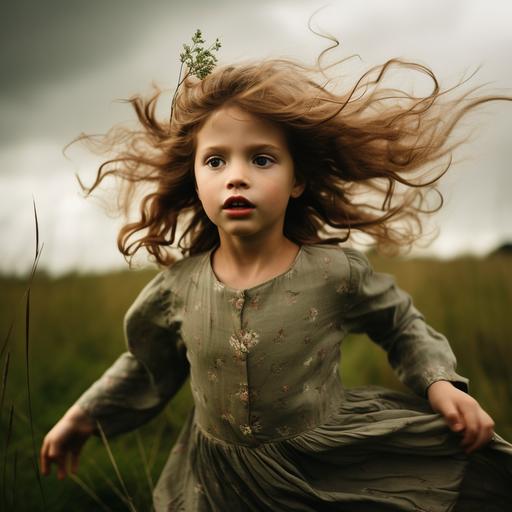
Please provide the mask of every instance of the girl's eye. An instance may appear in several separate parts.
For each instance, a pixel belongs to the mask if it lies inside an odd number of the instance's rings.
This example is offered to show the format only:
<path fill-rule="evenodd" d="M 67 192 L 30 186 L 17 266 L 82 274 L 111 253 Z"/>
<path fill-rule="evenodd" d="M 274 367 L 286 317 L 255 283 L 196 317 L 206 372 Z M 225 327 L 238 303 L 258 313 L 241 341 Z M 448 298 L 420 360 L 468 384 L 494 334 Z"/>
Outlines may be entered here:
<path fill-rule="evenodd" d="M 210 165 L 213 162 L 218 162 L 222 160 L 218 157 L 213 157 L 208 160 L 207 159 L 206 165 Z M 216 168 L 220 167 L 218 166 L 220 165 L 214 165 L 211 167 Z"/>
<path fill-rule="evenodd" d="M 268 157 L 260 155 L 261 156 L 257 156 L 254 160 L 256 161 L 259 160 L 261 164 L 261 160 L 265 160 L 270 163 L 272 163 L 272 160 Z M 265 166 L 265 163 L 263 163 L 262 166 Z"/>
<path fill-rule="evenodd" d="M 259 155 L 254 158 L 254 163 L 255 161 L 257 166 L 264 167 L 273 161 L 273 160 L 267 156 Z M 206 161 L 206 165 L 212 168 L 219 168 L 221 164 L 222 160 L 220 157 L 211 157 Z"/>

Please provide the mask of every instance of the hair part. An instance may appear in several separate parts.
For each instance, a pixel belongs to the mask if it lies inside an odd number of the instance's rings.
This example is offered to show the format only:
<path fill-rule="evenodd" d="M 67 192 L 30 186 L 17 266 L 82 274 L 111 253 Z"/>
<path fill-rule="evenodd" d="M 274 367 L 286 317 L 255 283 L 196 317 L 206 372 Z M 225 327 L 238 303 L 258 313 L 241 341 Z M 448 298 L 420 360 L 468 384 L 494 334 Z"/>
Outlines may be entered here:
<path fill-rule="evenodd" d="M 439 210 L 444 202 L 437 184 L 452 164 L 452 152 L 468 139 L 453 136 L 454 129 L 466 114 L 485 102 L 512 99 L 497 95 L 472 96 L 481 86 L 459 94 L 462 83 L 443 91 L 434 73 L 424 65 L 395 58 L 371 68 L 343 92 L 330 91 L 314 79 L 313 75 L 327 71 L 320 64 L 321 58 L 330 47 L 321 53 L 315 66 L 307 66 L 289 59 L 270 59 L 218 67 L 202 80 L 188 76 L 177 93 L 172 120 L 159 120 L 155 112 L 162 91 L 157 86 L 149 99 L 137 94 L 128 100 L 134 109 L 140 126 L 136 131 L 116 125 L 95 143 L 102 153 L 115 149 L 115 156 L 100 164 L 94 183 L 88 188 L 76 177 L 88 197 L 108 175 L 122 180 L 117 206 L 127 217 L 134 194 L 145 183 L 152 187 L 140 202 L 137 221 L 127 223 L 120 229 L 117 240 L 118 248 L 128 261 L 141 247 L 145 247 L 159 265 L 168 266 L 176 260 L 169 249 L 178 248 L 185 257 L 209 250 L 220 242 L 217 228 L 206 215 L 195 190 L 194 163 L 197 133 L 211 114 L 219 108 L 232 104 L 266 120 L 276 123 L 284 130 L 293 160 L 297 180 L 307 186 L 301 196 L 290 200 L 285 216 L 284 236 L 299 244 L 327 243 L 338 244 L 349 240 L 355 231 L 369 235 L 378 251 L 391 253 L 408 248 L 422 236 L 424 216 Z M 382 85 L 393 68 L 424 74 L 432 83 L 431 93 L 422 96 Z M 72 142 L 84 140 L 92 145 L 92 136 L 82 134 Z M 428 205 L 431 193 L 439 200 L 436 206 Z M 142 232 L 139 239 L 129 240 Z"/>

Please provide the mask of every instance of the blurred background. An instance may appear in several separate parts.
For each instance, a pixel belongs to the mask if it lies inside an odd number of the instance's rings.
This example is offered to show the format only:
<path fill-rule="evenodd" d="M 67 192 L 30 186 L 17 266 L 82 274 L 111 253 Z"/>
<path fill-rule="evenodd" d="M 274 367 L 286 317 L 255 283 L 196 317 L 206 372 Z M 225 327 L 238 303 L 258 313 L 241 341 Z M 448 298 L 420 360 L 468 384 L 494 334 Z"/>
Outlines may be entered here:
<path fill-rule="evenodd" d="M 57 275 L 74 270 L 103 270 L 126 267 L 114 241 L 122 219 L 110 217 L 94 198 L 84 199 L 74 175 L 76 171 L 87 185 L 91 185 L 100 160 L 75 143 L 63 157 L 63 147 L 81 133 L 103 133 L 115 123 L 133 121 L 135 117 L 130 105 L 115 100 L 150 92 L 152 81 L 169 91 L 167 105 L 163 97 L 161 115 L 166 116 L 179 71 L 179 52 L 198 27 L 209 44 L 220 37 L 219 65 L 247 58 L 278 56 L 297 58 L 311 64 L 328 43 L 308 30 L 306 21 L 318 9 L 322 8 L 311 21 L 314 30 L 334 34 L 342 45 L 328 57 L 328 62 L 358 53 L 345 67 L 334 68 L 345 77 L 339 85 L 346 88 L 360 72 L 396 56 L 426 64 L 438 75 L 442 87 L 448 88 L 482 67 L 468 85 L 488 84 L 486 91 L 512 93 L 512 69 L 510 65 L 512 4 L 504 0 L 486 2 L 467 0 L 416 2 L 394 0 L 270 1 L 158 1 L 45 1 L 23 0 L 5 5 L 0 34 L 2 71 L 0 84 L 0 232 L 2 241 L 0 272 L 25 273 L 32 263 L 33 197 L 37 205 L 44 248 L 39 267 Z M 471 142 L 455 155 L 459 161 L 442 183 L 446 199 L 445 209 L 431 219 L 430 228 L 441 228 L 439 236 L 428 249 L 417 247 L 416 254 L 430 254 L 445 258 L 463 253 L 484 254 L 512 237 L 512 203 L 508 197 L 512 188 L 510 129 L 512 110 L 510 104 L 501 102 L 482 107 L 462 124 L 475 132 Z M 428 83 L 419 74 L 417 88 Z"/>
<path fill-rule="evenodd" d="M 111 440 L 111 448 L 130 497 L 126 497 L 102 440 L 93 438 L 84 449 L 78 476 L 60 483 L 53 474 L 38 483 L 35 458 L 45 434 L 73 402 L 125 349 L 121 326 L 124 313 L 142 287 L 157 271 L 142 254 L 136 261 L 142 269 L 130 272 L 115 243 L 122 220 L 111 215 L 95 197 L 84 199 L 74 173 L 90 186 L 102 160 L 75 143 L 63 156 L 63 147 L 81 133 L 103 133 L 116 123 L 132 123 L 135 117 L 129 104 L 118 101 L 137 93 L 151 93 L 151 81 L 168 90 L 168 103 L 162 97 L 161 114 L 166 117 L 179 72 L 179 53 L 198 27 L 208 43 L 220 38 L 219 65 L 248 58 L 289 57 L 312 64 L 328 42 L 307 30 L 308 18 L 318 9 L 311 28 L 337 37 L 341 45 L 326 62 L 356 54 L 361 56 L 338 68 L 344 86 L 369 68 L 395 56 L 425 64 L 435 72 L 443 88 L 451 87 L 480 68 L 468 85 L 486 84 L 486 92 L 512 95 L 511 34 L 512 4 L 506 1 L 461 0 L 418 2 L 392 0 L 272 1 L 103 1 L 22 0 L 4 5 L 1 18 L 0 137 L 0 330 L 2 383 L 0 415 L 0 460 L 3 470 L 0 510 L 150 510 L 150 494 L 192 402 L 188 381 L 162 414 L 139 430 Z M 470 378 L 470 391 L 495 419 L 498 433 L 512 440 L 512 385 L 508 363 L 511 359 L 512 260 L 507 248 L 512 238 L 511 103 L 486 104 L 464 121 L 462 128 L 472 133 L 471 142 L 456 154 L 456 162 L 441 184 L 446 206 L 429 221 L 428 228 L 440 235 L 427 247 L 417 246 L 408 258 L 388 259 L 370 256 L 377 270 L 394 273 L 433 327 L 447 335 L 459 360 L 458 372 Z M 388 366 L 385 353 L 363 336 L 344 340 L 341 373 L 346 386 L 373 383 L 404 390 Z M 40 243 L 44 244 L 33 284 L 28 278 L 35 251 L 34 199 L 38 211 Z M 104 188 L 115 185 L 105 179 Z"/>

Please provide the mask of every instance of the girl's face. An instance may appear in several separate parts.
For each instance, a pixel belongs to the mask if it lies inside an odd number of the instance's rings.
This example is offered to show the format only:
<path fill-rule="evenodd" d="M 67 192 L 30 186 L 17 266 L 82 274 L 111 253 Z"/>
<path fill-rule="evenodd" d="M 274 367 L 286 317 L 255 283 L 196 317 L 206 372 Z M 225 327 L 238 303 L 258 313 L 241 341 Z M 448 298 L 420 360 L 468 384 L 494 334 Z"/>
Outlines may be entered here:
<path fill-rule="evenodd" d="M 297 184 L 294 174 L 293 160 L 288 148 L 284 132 L 277 125 L 253 115 L 235 106 L 226 106 L 218 109 L 209 117 L 197 134 L 194 168 L 197 193 L 207 216 L 218 227 L 220 236 L 252 237 L 258 239 L 269 236 L 276 241 L 283 233 L 284 217 L 290 197 L 299 197 L 305 186 Z M 255 206 L 249 209 L 225 208 L 225 201 L 232 196 L 242 196 Z"/>

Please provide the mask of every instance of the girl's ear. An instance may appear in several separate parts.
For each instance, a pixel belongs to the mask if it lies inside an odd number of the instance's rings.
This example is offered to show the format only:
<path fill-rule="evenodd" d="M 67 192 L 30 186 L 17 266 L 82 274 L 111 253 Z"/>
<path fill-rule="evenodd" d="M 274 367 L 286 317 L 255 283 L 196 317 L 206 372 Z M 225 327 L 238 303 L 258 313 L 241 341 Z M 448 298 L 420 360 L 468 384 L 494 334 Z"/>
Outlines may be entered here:
<path fill-rule="evenodd" d="M 295 183 L 294 187 L 293 187 L 290 195 L 294 198 L 298 198 L 304 191 L 306 184 L 305 182 L 300 182 L 296 179 L 295 178 Z"/>

